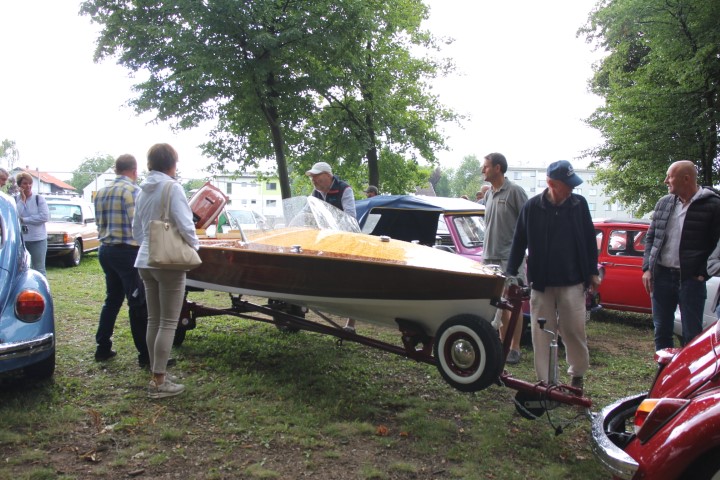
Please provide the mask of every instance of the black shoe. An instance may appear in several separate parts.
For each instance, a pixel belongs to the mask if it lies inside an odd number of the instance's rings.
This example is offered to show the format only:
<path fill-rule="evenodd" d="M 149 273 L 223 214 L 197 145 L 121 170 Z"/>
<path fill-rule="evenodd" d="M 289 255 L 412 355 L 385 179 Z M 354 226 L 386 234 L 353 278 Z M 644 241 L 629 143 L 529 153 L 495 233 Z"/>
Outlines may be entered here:
<path fill-rule="evenodd" d="M 113 358 L 117 355 L 117 352 L 112 350 L 107 350 L 109 351 L 96 351 L 95 356 L 96 357 L 94 357 L 96 361 L 101 362 L 109 360 Z"/>

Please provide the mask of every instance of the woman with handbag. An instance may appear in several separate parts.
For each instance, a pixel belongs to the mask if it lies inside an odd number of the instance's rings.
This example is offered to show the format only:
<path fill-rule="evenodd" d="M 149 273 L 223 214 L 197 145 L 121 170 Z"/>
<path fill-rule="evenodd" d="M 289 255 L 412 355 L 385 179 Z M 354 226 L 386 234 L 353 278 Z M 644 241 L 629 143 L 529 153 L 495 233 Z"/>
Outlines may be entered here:
<path fill-rule="evenodd" d="M 135 264 L 144 283 L 148 313 L 147 341 L 152 378 L 148 387 L 148 398 L 162 398 L 178 395 L 184 391 L 184 385 L 174 383 L 167 373 L 166 369 L 185 293 L 186 268 L 171 265 L 156 267 L 151 259 L 163 245 L 152 237 L 153 225 L 162 218 L 165 223 L 176 228 L 175 235 L 179 235 L 186 244 L 196 251 L 199 246 L 191 211 L 182 186 L 175 181 L 178 154 L 170 144 L 155 144 L 148 150 L 148 177 L 140 184 L 141 191 L 137 198 L 133 226 L 133 236 L 140 246 Z"/>

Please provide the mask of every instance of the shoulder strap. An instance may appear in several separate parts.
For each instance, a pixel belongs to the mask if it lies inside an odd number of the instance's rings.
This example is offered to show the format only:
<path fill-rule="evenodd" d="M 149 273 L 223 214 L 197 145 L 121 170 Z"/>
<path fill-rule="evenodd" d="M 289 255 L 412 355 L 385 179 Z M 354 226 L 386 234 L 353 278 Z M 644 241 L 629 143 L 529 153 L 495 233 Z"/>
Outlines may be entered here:
<path fill-rule="evenodd" d="M 162 201 L 161 205 L 162 209 L 162 215 L 161 219 L 168 222 L 169 218 L 170 198 L 169 197 L 170 188 L 171 188 L 174 181 L 167 181 L 163 187 L 162 196 Z"/>

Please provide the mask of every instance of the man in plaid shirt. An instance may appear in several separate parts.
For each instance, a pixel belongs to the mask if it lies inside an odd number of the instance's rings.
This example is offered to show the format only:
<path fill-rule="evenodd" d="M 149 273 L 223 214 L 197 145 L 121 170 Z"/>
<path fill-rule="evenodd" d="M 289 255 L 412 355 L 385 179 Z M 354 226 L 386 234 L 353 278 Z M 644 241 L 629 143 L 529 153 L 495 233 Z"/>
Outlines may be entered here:
<path fill-rule="evenodd" d="M 147 318 L 147 310 L 143 283 L 134 264 L 139 248 L 132 235 L 132 225 L 135 209 L 135 201 L 140 189 L 136 184 L 137 176 L 137 161 L 132 155 L 124 154 L 117 158 L 115 165 L 116 178 L 111 184 L 99 190 L 94 201 L 100 243 L 98 258 L 105 275 L 106 285 L 106 298 L 101 311 L 96 336 L 97 349 L 95 355 L 95 361 L 106 361 L 117 355 L 112 349 L 112 337 L 117 316 L 125 298 L 127 299 L 131 332 L 138 354 L 138 362 L 141 367 L 149 367 L 149 357 L 146 342 Z"/>

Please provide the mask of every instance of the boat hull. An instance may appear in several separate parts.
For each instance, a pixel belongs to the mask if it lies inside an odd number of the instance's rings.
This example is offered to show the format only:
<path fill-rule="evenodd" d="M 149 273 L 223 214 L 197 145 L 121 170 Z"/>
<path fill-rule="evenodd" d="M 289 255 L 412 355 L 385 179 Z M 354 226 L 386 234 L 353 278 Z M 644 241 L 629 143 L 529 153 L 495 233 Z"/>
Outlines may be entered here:
<path fill-rule="evenodd" d="M 188 273 L 188 286 L 280 300 L 371 323 L 396 326 L 396 319 L 408 320 L 420 325 L 431 336 L 446 319 L 459 314 L 472 314 L 487 321 L 492 320 L 496 309 L 489 302 L 501 296 L 505 279 L 476 262 L 432 248 L 360 234 L 300 229 L 286 229 L 268 235 L 251 243 L 245 243 L 234 240 L 201 240 L 200 256 L 204 264 Z"/>

